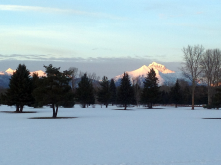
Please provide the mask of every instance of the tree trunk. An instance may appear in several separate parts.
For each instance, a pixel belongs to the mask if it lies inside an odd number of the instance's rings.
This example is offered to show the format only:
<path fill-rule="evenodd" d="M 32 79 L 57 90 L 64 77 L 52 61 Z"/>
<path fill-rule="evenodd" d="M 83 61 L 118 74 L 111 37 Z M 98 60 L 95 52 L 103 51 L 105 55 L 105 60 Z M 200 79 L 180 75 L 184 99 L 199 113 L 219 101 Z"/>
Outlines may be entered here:
<path fill-rule="evenodd" d="M 20 106 L 20 113 L 24 112 L 23 111 L 23 107 L 25 106 L 21 105 Z"/>
<path fill-rule="evenodd" d="M 58 109 L 58 105 L 56 105 L 56 116 L 54 117 L 57 117 Z"/>
<path fill-rule="evenodd" d="M 19 105 L 16 105 L 16 112 L 19 112 Z"/>
<path fill-rule="evenodd" d="M 86 104 L 82 104 L 82 108 L 86 108 Z"/>
<path fill-rule="evenodd" d="M 106 104 L 106 108 L 108 108 L 108 104 Z"/>
<path fill-rule="evenodd" d="M 148 106 L 149 109 L 152 109 L 152 103 L 149 103 Z"/>
<path fill-rule="evenodd" d="M 56 105 L 52 104 L 53 112 L 53 118 L 56 118 L 55 106 Z"/>
<path fill-rule="evenodd" d="M 175 104 L 175 108 L 177 108 L 177 104 Z"/>
<path fill-rule="evenodd" d="M 126 103 L 124 106 L 124 110 L 126 110 L 127 106 Z"/>
<path fill-rule="evenodd" d="M 192 92 L 192 110 L 194 110 L 194 91 L 195 89 L 193 87 Z"/>

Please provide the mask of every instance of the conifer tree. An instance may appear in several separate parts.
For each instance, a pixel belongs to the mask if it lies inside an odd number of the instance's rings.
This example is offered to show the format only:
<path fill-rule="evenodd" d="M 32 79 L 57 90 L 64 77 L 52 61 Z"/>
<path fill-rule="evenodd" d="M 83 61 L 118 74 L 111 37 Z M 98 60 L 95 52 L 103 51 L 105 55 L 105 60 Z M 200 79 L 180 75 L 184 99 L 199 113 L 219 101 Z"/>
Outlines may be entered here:
<path fill-rule="evenodd" d="M 118 92 L 117 96 L 118 102 L 118 103 L 123 105 L 124 106 L 124 110 L 126 110 L 127 106 L 134 103 L 134 94 L 133 90 L 129 77 L 127 73 L 124 73 Z"/>
<path fill-rule="evenodd" d="M 23 64 L 19 64 L 16 70 L 13 74 L 10 79 L 9 88 L 3 96 L 2 94 L 3 103 L 10 106 L 16 105 L 16 112 L 22 112 L 25 105 L 29 105 L 33 104 L 34 100 L 34 99 L 32 96 L 33 87 L 31 79 L 29 70 L 27 70 L 26 66 Z"/>
<path fill-rule="evenodd" d="M 91 80 L 88 78 L 86 73 L 81 77 L 81 81 L 78 84 L 78 88 L 76 90 L 76 95 L 77 101 L 78 101 L 82 104 L 82 108 L 86 108 L 86 105 L 94 104 L 95 103 L 95 99 L 94 95 L 93 86 Z"/>
<path fill-rule="evenodd" d="M 59 106 L 70 106 L 70 107 L 74 105 L 74 96 L 70 86 L 69 83 L 71 80 L 71 71 L 66 71 L 60 72 L 60 67 L 57 68 L 52 66 L 52 64 L 48 65 L 50 66 L 43 66 L 45 67 L 47 76 L 40 79 L 39 78 L 38 86 L 34 91 L 34 96 L 39 105 L 51 105 L 53 112 L 53 118 L 56 118 L 57 116 Z"/>
<path fill-rule="evenodd" d="M 142 90 L 141 97 L 141 102 L 144 104 L 148 104 L 148 107 L 151 108 L 152 108 L 152 104 L 156 102 L 158 100 L 159 94 L 158 77 L 157 79 L 156 74 L 153 68 L 148 72 L 146 79 L 145 77 L 143 92 Z"/>
<path fill-rule="evenodd" d="M 221 107 L 221 88 L 219 87 L 216 88 L 216 93 L 213 98 L 213 106 L 218 109 Z M 206 108 L 210 108 L 212 107 L 208 107 Z"/>
<path fill-rule="evenodd" d="M 167 92 L 163 90 L 163 91 L 160 92 L 160 104 L 169 104 L 170 102 L 170 95 L 167 93 L 169 92 Z"/>
<path fill-rule="evenodd" d="M 178 79 L 175 84 L 171 89 L 171 95 L 172 101 L 175 105 L 176 109 L 177 108 L 177 104 L 179 104 L 182 99 L 181 96 L 182 98 L 181 88 L 179 84 L 179 83 Z"/>
<path fill-rule="evenodd" d="M 33 92 L 39 85 L 39 83 L 40 79 L 38 75 L 38 73 L 33 73 L 32 77 L 31 81 L 32 79 L 33 88 Z M 35 108 L 41 107 L 44 105 L 39 105 L 37 101 L 33 101 L 35 102 L 31 105 Z"/>
<path fill-rule="evenodd" d="M 117 91 L 115 83 L 113 79 L 111 79 L 110 86 L 110 102 L 112 105 L 112 107 L 115 103 L 116 105 L 117 95 Z"/>
<path fill-rule="evenodd" d="M 101 88 L 98 89 L 98 94 L 97 92 L 98 97 L 97 98 L 100 103 L 105 105 L 107 109 L 109 103 L 110 97 L 110 87 L 109 83 L 108 78 L 104 76 L 102 79 L 102 83 L 101 81 L 100 84 Z"/>

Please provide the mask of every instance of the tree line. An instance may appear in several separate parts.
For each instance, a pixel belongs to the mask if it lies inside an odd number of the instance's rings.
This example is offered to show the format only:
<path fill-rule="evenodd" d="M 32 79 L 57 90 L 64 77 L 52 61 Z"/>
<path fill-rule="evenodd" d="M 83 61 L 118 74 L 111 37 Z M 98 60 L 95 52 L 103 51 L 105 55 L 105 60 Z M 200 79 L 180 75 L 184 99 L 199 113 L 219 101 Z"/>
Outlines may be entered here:
<path fill-rule="evenodd" d="M 53 113 L 52 117 L 57 117 L 59 107 L 73 107 L 77 103 L 81 104 L 82 108 L 86 108 L 87 106 L 95 104 L 96 102 L 107 107 L 110 103 L 111 105 L 117 104 L 123 106 L 125 110 L 131 105 L 136 105 L 138 101 L 135 96 L 137 95 L 135 88 L 141 89 L 139 87 L 131 84 L 128 74 L 124 73 L 120 86 L 116 87 L 113 79 L 109 80 L 105 75 L 99 83 L 96 79 L 98 79 L 95 74 L 91 74 L 91 78 L 90 79 L 87 73 L 81 74 L 80 80 L 77 84 L 73 81 L 76 81 L 76 76 L 77 68 L 71 68 L 62 72 L 60 71 L 60 67 L 55 67 L 50 64 L 49 66 L 44 66 L 45 70 L 46 76 L 40 77 L 35 72 L 31 78 L 29 71 L 24 64 L 19 64 L 16 70 L 10 78 L 9 87 L 4 93 L 1 93 L 1 104 L 12 106 L 16 106 L 16 112 L 23 112 L 24 106 L 40 107 L 48 105 L 52 108 Z M 151 109 L 155 99 L 159 94 L 158 80 L 155 73 L 153 69 L 147 75 L 146 81 L 145 79 L 146 84 L 142 93 L 141 92 L 142 100 L 143 104 L 148 104 Z"/>
<path fill-rule="evenodd" d="M 184 64 L 181 69 L 186 78 L 191 79 L 191 83 L 182 79 L 176 81 L 176 83 L 170 86 L 159 86 L 159 81 L 153 68 L 148 72 L 142 87 L 139 81 L 135 81 L 131 82 L 128 74 L 124 73 L 119 87 L 116 87 L 113 79 L 109 80 L 105 75 L 101 81 L 97 81 L 100 79 L 95 73 L 91 74 L 80 72 L 79 76 L 77 76 L 78 69 L 73 67 L 68 70 L 61 72 L 59 67 L 55 67 L 51 64 L 48 66 L 44 66 L 45 70 L 46 76 L 40 77 L 36 74 L 31 77 L 29 71 L 24 64 L 19 64 L 16 70 L 10 78 L 9 88 L 5 92 L 1 94 L 1 104 L 3 104 L 16 107 L 16 112 L 22 112 L 25 105 L 35 107 L 40 107 L 48 105 L 52 108 L 53 113 L 52 117 L 57 117 L 59 107 L 72 107 L 77 103 L 81 104 L 82 108 L 85 108 L 96 103 L 108 107 L 109 104 L 121 106 L 126 110 L 129 106 L 142 105 L 152 109 L 153 104 L 175 104 L 176 108 L 178 104 L 187 105 L 192 104 L 192 110 L 195 104 L 204 104 L 208 103 L 207 108 L 218 107 L 221 105 L 221 89 L 219 86 L 220 78 L 220 63 L 221 55 L 220 50 L 217 49 L 204 51 L 204 47 L 196 45 L 198 46 L 188 46 L 187 48 L 183 48 L 184 56 Z M 197 85 L 201 82 L 206 82 L 207 86 L 203 85 Z"/>

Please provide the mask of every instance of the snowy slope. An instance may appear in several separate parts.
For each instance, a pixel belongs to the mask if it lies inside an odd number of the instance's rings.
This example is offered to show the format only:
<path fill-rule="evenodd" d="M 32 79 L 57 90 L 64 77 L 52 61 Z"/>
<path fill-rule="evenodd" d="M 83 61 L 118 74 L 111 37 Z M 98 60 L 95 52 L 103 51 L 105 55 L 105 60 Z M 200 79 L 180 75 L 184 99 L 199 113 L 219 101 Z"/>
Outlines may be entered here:
<path fill-rule="evenodd" d="M 101 108 L 97 104 L 96 108 L 81 109 L 77 104 L 75 108 L 67 109 L 59 108 L 58 117 L 78 117 L 73 119 L 27 119 L 31 117 L 48 117 L 52 116 L 52 111 L 50 108 L 36 109 L 25 107 L 24 111 L 37 111 L 37 113 L 14 114 L 12 113 L 0 113 L 0 126 L 1 124 L 0 135 L 1 140 L 0 161 L 0 165 L 52 165 L 143 165 L 217 165 L 221 164 L 220 139 L 221 139 L 220 126 L 220 120 L 216 119 L 210 120 L 201 118 L 214 118 L 221 117 L 220 111 L 216 110 L 205 110 L 201 108 L 197 108 L 193 111 L 188 107 L 179 108 L 169 107 L 157 107 L 165 109 L 153 109 L 153 110 L 134 107 L 127 111 L 121 110 L 113 110 L 118 107 Z M 16 109 L 5 106 L 1 106 L 0 111 L 12 111 Z"/>
<path fill-rule="evenodd" d="M 159 85 L 174 83 L 177 79 L 178 78 L 183 78 L 181 72 L 174 73 L 176 72 L 173 71 L 168 69 L 163 65 L 159 64 L 155 62 L 154 62 L 149 65 L 148 66 L 144 65 L 140 68 L 136 70 L 127 72 L 130 77 L 131 83 L 132 83 L 138 80 L 139 81 L 141 86 L 143 85 L 143 82 L 144 80 L 151 68 L 153 68 L 159 81 Z M 114 77 L 115 82 L 117 86 L 120 85 L 120 82 L 123 76 L 123 74 L 121 75 L 117 75 L 119 76 Z"/>

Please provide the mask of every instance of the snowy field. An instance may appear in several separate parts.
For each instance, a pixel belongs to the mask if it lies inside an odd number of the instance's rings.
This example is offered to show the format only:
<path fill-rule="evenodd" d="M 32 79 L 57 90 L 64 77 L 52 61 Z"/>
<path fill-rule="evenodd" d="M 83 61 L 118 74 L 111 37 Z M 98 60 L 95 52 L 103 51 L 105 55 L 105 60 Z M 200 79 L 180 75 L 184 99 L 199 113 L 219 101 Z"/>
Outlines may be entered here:
<path fill-rule="evenodd" d="M 221 119 L 201 119 L 204 118 L 221 118 L 221 111 L 217 110 L 205 110 L 199 107 L 192 112 L 189 107 L 176 108 L 172 107 L 155 107 L 160 109 L 152 109 L 152 110 L 134 107 L 127 111 L 121 110 L 113 110 L 117 107 L 102 108 L 98 105 L 94 108 L 81 109 L 78 105 L 74 108 L 68 109 L 59 108 L 58 117 L 78 117 L 71 119 L 28 119 L 31 117 L 52 117 L 52 110 L 49 108 L 36 109 L 25 107 L 24 111 L 37 111 L 37 113 L 27 113 L 19 114 L 2 112 L 5 111 L 14 111 L 15 107 L 0 106 L 0 140 L 0 165 L 181 165 L 221 165 Z"/>

